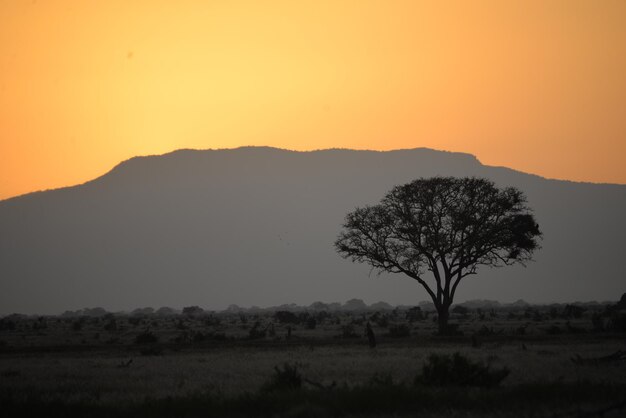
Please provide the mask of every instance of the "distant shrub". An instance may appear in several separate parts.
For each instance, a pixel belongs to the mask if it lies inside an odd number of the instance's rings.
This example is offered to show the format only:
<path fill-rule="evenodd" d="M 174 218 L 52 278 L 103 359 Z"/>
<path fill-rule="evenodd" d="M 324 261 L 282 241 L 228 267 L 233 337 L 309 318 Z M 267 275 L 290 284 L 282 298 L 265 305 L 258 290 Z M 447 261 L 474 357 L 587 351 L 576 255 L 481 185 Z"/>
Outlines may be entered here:
<path fill-rule="evenodd" d="M 504 330 L 501 330 L 496 332 L 493 328 L 494 327 L 488 327 L 484 325 L 475 333 L 475 334 L 482 337 L 491 336 L 499 334 L 502 334 Z"/>
<path fill-rule="evenodd" d="M 40 330 L 47 329 L 47 322 L 45 318 L 44 317 L 40 317 L 36 320 L 38 321 L 33 322 L 32 326 L 32 330 Z"/>
<path fill-rule="evenodd" d="M 184 307 L 182 311 L 183 315 L 191 316 L 195 316 L 200 315 L 204 313 L 203 309 L 197 306 L 187 306 L 189 307 Z"/>
<path fill-rule="evenodd" d="M 299 317 L 295 314 L 293 312 L 287 311 L 278 311 L 276 312 L 275 312 L 274 316 L 277 321 L 282 324 L 298 324 L 299 322 Z"/>
<path fill-rule="evenodd" d="M 127 319 L 129 324 L 133 325 L 135 327 L 143 323 L 143 319 L 140 317 L 135 316 L 133 317 L 128 317 Z"/>
<path fill-rule="evenodd" d="M 452 323 L 448 323 L 445 329 L 439 331 L 439 329 L 436 334 L 436 335 L 445 336 L 459 336 L 463 335 L 463 332 L 459 330 L 459 324 Z"/>
<path fill-rule="evenodd" d="M 606 306 L 604 312 L 594 312 L 591 317 L 594 331 L 598 332 L 599 331 L 626 332 L 626 294 L 624 294 L 619 302 L 613 305 Z"/>
<path fill-rule="evenodd" d="M 136 336 L 134 340 L 136 344 L 153 344 L 158 342 L 158 338 L 155 334 L 150 331 L 144 331 Z"/>
<path fill-rule="evenodd" d="M 614 312 L 610 317 L 609 324 L 608 328 L 613 331 L 622 332 L 626 332 L 626 314 L 622 312 Z"/>
<path fill-rule="evenodd" d="M 586 309 L 582 307 L 576 305 L 572 305 L 568 304 L 569 305 L 566 305 L 563 311 L 563 317 L 566 318 L 573 318 L 577 319 L 581 318 Z"/>
<path fill-rule="evenodd" d="M 602 314 L 598 313 L 599 312 L 594 312 L 591 318 L 592 324 L 592 328 L 594 332 L 600 332 L 605 331 L 605 320 Z"/>
<path fill-rule="evenodd" d="M 104 326 L 104 330 L 108 331 L 110 331 L 108 332 L 117 330 L 117 323 L 115 318 L 111 318 Z"/>
<path fill-rule="evenodd" d="M 551 319 L 556 319 L 558 316 L 559 315 L 558 310 L 556 307 L 551 307 L 549 311 L 549 315 Z"/>
<path fill-rule="evenodd" d="M 452 308 L 451 313 L 452 313 L 460 315 L 464 315 L 468 314 L 469 310 L 467 307 L 460 305 L 456 305 Z"/>
<path fill-rule="evenodd" d="M 214 315 L 210 315 L 204 319 L 204 322 L 205 326 L 216 326 L 220 325 L 221 321 L 220 318 L 214 316 Z"/>
<path fill-rule="evenodd" d="M 389 329 L 388 336 L 392 337 L 393 338 L 402 338 L 409 337 L 410 335 L 410 329 L 408 325 L 404 324 L 395 324 L 397 325 L 390 326 Z"/>
<path fill-rule="evenodd" d="M 342 338 L 358 338 L 359 336 L 355 331 L 355 327 L 351 324 L 347 324 L 342 327 Z"/>
<path fill-rule="evenodd" d="M 315 329 L 317 325 L 317 319 L 316 321 L 315 317 L 310 317 L 306 320 L 305 324 L 305 328 L 311 330 Z"/>
<path fill-rule="evenodd" d="M 424 319 L 424 316 L 420 307 L 414 307 L 409 309 L 406 313 L 406 319 L 410 322 L 420 321 Z"/>
<path fill-rule="evenodd" d="M 252 339 L 260 339 L 265 338 L 266 334 L 266 330 L 262 328 L 261 327 L 261 323 L 258 321 L 256 321 L 253 326 L 249 331 L 249 338 Z"/>
<path fill-rule="evenodd" d="M 86 321 L 86 317 L 82 317 L 72 322 L 72 330 L 75 331 L 81 331 Z"/>
<path fill-rule="evenodd" d="M 320 311 L 315 314 L 315 316 L 318 322 L 322 322 L 327 319 L 330 318 L 331 318 L 331 314 L 324 310 L 325 311 Z"/>
<path fill-rule="evenodd" d="M 152 307 L 147 307 L 143 308 L 138 308 L 133 310 L 130 314 L 130 315 L 135 316 L 146 316 L 153 315 L 155 311 Z"/>
<path fill-rule="evenodd" d="M 0 322 L 0 331 L 14 331 L 16 328 L 16 322 L 8 319 L 1 319 Z"/>
<path fill-rule="evenodd" d="M 298 369 L 300 364 L 296 363 L 292 364 L 286 363 L 281 367 L 277 366 L 274 369 L 274 373 L 268 382 L 262 388 L 267 391 L 284 390 L 297 390 L 302 387 L 303 377 Z"/>
<path fill-rule="evenodd" d="M 384 328 L 388 328 L 389 324 L 389 316 L 386 314 L 384 314 L 376 321 L 375 322 L 379 327 Z"/>
<path fill-rule="evenodd" d="M 359 318 L 353 318 L 352 320 L 352 324 L 359 326 L 360 326 L 364 325 L 365 321 L 366 320 L 362 317 L 357 317 Z"/>
<path fill-rule="evenodd" d="M 486 365 L 481 362 L 474 362 L 457 352 L 451 356 L 447 354 L 431 354 L 428 358 L 422 369 L 422 373 L 416 377 L 415 383 L 419 385 L 454 386 L 467 386 L 490 387 L 497 386 L 509 375 L 510 371 L 506 368 L 492 370 L 488 364 Z"/>
<path fill-rule="evenodd" d="M 382 313 L 377 311 L 372 315 L 369 317 L 369 321 L 373 322 L 374 323 L 378 326 L 382 328 L 387 328 L 389 325 L 389 315 L 386 313 Z"/>
<path fill-rule="evenodd" d="M 162 307 L 158 309 L 157 309 L 155 313 L 160 316 L 170 316 L 175 314 L 176 312 L 175 310 L 169 307 Z"/>
<path fill-rule="evenodd" d="M 486 319 L 486 315 L 484 311 L 480 308 L 478 308 L 477 307 L 476 312 L 478 316 L 480 321 L 484 321 Z"/>
<path fill-rule="evenodd" d="M 540 322 L 544 319 L 538 309 L 530 308 L 532 307 L 527 307 L 524 313 L 524 317 L 528 319 L 531 319 L 536 322 Z"/>

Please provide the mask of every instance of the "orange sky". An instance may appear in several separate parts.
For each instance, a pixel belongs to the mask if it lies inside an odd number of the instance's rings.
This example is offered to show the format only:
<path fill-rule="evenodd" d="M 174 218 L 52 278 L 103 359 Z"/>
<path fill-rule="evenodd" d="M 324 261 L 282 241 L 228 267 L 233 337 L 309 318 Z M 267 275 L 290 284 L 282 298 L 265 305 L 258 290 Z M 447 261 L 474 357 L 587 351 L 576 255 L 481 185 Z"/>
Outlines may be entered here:
<path fill-rule="evenodd" d="M 502 165 L 548 177 L 585 181 L 626 183 L 626 0 L 451 1 L 280 1 L 42 0 L 36 1 L 0 0 L 0 199 L 32 191 L 80 183 L 103 174 L 120 161 L 138 155 L 163 153 L 180 148 L 221 148 L 248 145 L 266 145 L 301 150 L 335 147 L 378 149 L 424 147 L 473 153 L 485 164 Z"/>

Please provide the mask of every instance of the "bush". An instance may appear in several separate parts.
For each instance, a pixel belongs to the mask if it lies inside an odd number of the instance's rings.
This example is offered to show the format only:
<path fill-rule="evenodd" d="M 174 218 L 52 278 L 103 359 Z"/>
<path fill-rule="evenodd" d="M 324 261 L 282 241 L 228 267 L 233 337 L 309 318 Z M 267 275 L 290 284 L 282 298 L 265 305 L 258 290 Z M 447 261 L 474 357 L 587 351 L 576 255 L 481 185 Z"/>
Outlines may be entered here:
<path fill-rule="evenodd" d="M 211 327 L 212 326 L 219 326 L 221 322 L 220 318 L 216 317 L 212 315 L 209 315 L 204 321 L 205 326 Z"/>
<path fill-rule="evenodd" d="M 274 368 L 274 374 L 270 379 L 262 388 L 267 391 L 284 390 L 297 390 L 302 387 L 303 377 L 298 369 L 299 365 L 298 363 L 290 364 L 285 362 L 282 368 L 276 365 Z"/>
<path fill-rule="evenodd" d="M 594 332 L 600 332 L 605 331 L 605 321 L 603 315 L 597 312 L 594 312 L 591 319 L 592 323 L 592 328 Z"/>
<path fill-rule="evenodd" d="M 317 321 L 314 317 L 310 317 L 306 320 L 305 324 L 305 328 L 311 330 L 315 329 L 317 325 Z"/>
<path fill-rule="evenodd" d="M 143 321 L 141 317 L 133 316 L 135 317 L 131 317 L 127 318 L 128 323 L 135 327 L 136 327 L 142 324 Z"/>
<path fill-rule="evenodd" d="M 459 330 L 459 324 L 452 323 L 448 323 L 446 327 L 443 331 L 438 331 L 437 330 L 436 335 L 443 336 L 459 336 L 463 335 L 463 332 Z"/>
<path fill-rule="evenodd" d="M 138 344 L 152 344 L 158 342 L 158 338 L 155 334 L 150 331 L 145 331 L 145 332 L 138 334 L 135 338 L 135 343 Z"/>
<path fill-rule="evenodd" d="M 351 324 L 347 324 L 342 327 L 342 338 L 358 338 L 359 336 L 355 331 L 354 326 Z"/>
<path fill-rule="evenodd" d="M 615 312 L 610 316 L 609 329 L 617 332 L 626 332 L 626 314 L 621 312 Z"/>
<path fill-rule="evenodd" d="M 72 330 L 77 332 L 82 330 L 84 323 L 85 325 L 86 319 L 85 317 L 81 317 L 73 322 L 72 325 Z"/>
<path fill-rule="evenodd" d="M 390 326 L 388 335 L 393 338 L 402 338 L 409 337 L 410 335 L 410 329 L 408 325 L 404 324 L 397 324 L 397 325 Z"/>
<path fill-rule="evenodd" d="M 382 328 L 387 328 L 389 325 L 389 315 L 385 313 L 381 314 L 380 312 L 377 312 L 369 318 L 373 322 L 378 326 Z M 409 322 L 413 322 L 411 321 L 409 320 Z"/>
<path fill-rule="evenodd" d="M 261 329 L 261 325 L 259 321 L 256 321 L 253 326 L 249 331 L 249 338 L 252 339 L 260 339 L 265 338 L 266 334 L 266 330 L 262 328 Z"/>
<path fill-rule="evenodd" d="M 406 319 L 410 322 L 420 321 L 424 319 L 425 319 L 421 309 L 420 307 L 414 307 L 409 309 L 406 313 Z"/>
<path fill-rule="evenodd" d="M 467 386 L 490 387 L 497 386 L 505 378 L 509 375 L 510 370 L 506 368 L 492 370 L 488 364 L 486 365 L 480 362 L 474 362 L 463 356 L 457 352 L 451 356 L 446 354 L 431 354 L 422 368 L 422 374 L 417 376 L 415 380 L 415 384 L 442 386 Z"/>
<path fill-rule="evenodd" d="M 498 331 L 495 331 L 493 327 L 488 327 L 484 325 L 480 328 L 480 329 L 476 331 L 475 335 L 483 337 L 491 336 L 495 335 L 502 334 L 504 330 L 502 329 Z"/>
<path fill-rule="evenodd" d="M 292 312 L 288 311 L 277 311 L 274 315 L 275 318 L 279 323 L 284 324 L 298 324 L 300 321 L 298 316 Z"/>
<path fill-rule="evenodd" d="M 114 318 L 112 318 L 108 320 L 108 322 L 104 325 L 103 329 L 110 332 L 115 331 L 118 329 L 116 319 Z"/>
<path fill-rule="evenodd" d="M 190 316 L 198 316 L 203 314 L 204 310 L 198 306 L 193 305 L 195 306 L 192 306 L 184 307 L 182 311 L 183 315 Z"/>
<path fill-rule="evenodd" d="M 12 331 L 16 330 L 16 323 L 13 321 L 6 319 L 1 319 L 0 322 L 0 331 Z"/>
<path fill-rule="evenodd" d="M 586 309 L 582 307 L 568 304 L 569 305 L 566 305 L 563 311 L 563 317 L 568 318 L 573 318 L 577 319 L 581 318 Z"/>
<path fill-rule="evenodd" d="M 451 310 L 452 313 L 460 315 L 466 315 L 469 313 L 469 309 L 467 307 L 460 305 L 455 305 Z"/>
<path fill-rule="evenodd" d="M 199 331 L 194 333 L 192 339 L 193 343 L 200 343 L 205 341 L 208 337 L 207 335 Z"/>

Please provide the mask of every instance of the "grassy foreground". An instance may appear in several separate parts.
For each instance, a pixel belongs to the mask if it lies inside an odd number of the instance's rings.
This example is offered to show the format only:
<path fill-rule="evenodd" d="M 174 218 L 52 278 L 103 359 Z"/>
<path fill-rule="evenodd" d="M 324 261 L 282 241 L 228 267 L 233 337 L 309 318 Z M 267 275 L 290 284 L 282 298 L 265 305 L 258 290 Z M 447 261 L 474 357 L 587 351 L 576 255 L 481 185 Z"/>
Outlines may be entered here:
<path fill-rule="evenodd" d="M 372 383 L 355 387 L 341 386 L 330 389 L 308 388 L 261 391 L 230 397 L 209 393 L 190 395 L 182 397 L 148 398 L 143 400 L 113 404 L 83 401 L 71 402 L 60 399 L 45 400 L 25 394 L 15 397 L 10 396 L 0 404 L 6 416 L 95 417 L 175 417 L 274 416 L 297 417 L 348 416 L 452 416 L 494 416 L 519 417 L 542 416 L 623 416 L 626 403 L 623 399 L 626 392 L 626 386 L 589 384 L 585 383 L 568 384 L 562 383 L 518 385 L 500 388 L 466 388 L 456 387 L 438 388 L 400 384 L 380 384 Z"/>
<path fill-rule="evenodd" d="M 5 318 L 0 321 L 0 415 L 10 417 L 319 417 L 331 416 L 464 417 L 626 417 L 626 358 L 624 333 L 602 328 L 593 311 L 574 318 L 564 314 L 526 310 L 518 312 L 460 312 L 455 319 L 463 332 L 449 337 L 435 336 L 433 318 L 393 312 L 379 313 L 344 313 L 293 316 L 288 314 L 200 316 L 105 316 L 98 318 Z M 378 344 L 371 349 L 362 329 L 367 321 L 372 322 Z"/>

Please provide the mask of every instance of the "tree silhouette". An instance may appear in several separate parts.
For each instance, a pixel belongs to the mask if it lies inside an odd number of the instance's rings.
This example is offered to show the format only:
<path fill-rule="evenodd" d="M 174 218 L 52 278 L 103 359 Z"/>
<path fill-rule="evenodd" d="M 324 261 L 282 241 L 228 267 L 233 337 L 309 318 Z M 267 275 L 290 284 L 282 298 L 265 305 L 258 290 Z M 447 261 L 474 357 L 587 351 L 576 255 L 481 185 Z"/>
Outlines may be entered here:
<path fill-rule="evenodd" d="M 407 184 L 394 187 L 377 205 L 358 208 L 347 215 L 343 230 L 336 241 L 335 246 L 340 255 L 353 261 L 366 263 L 381 272 L 403 273 L 415 280 L 424 287 L 432 299 L 438 313 L 439 332 L 443 334 L 448 332 L 449 309 L 459 284 L 464 277 L 475 274 L 480 265 L 494 267 L 523 263 L 531 259 L 533 251 L 539 248 L 538 241 L 541 233 L 522 192 L 512 187 L 500 189 L 487 179 L 475 178 L 435 177 L 427 179 L 419 179 Z M 427 270 L 433 274 L 428 283 L 425 277 Z"/>

